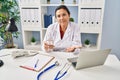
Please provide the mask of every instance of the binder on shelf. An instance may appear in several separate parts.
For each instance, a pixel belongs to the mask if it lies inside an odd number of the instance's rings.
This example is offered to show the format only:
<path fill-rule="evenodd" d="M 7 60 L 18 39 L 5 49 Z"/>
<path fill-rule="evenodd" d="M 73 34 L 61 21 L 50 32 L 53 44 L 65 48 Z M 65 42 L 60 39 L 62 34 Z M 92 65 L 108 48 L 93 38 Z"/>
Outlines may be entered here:
<path fill-rule="evenodd" d="M 31 22 L 31 18 L 30 11 L 29 7 L 26 12 L 27 12 L 27 24 L 30 24 Z"/>
<path fill-rule="evenodd" d="M 21 10 L 22 14 L 22 19 L 21 19 L 23 24 L 25 25 L 27 21 L 27 18 L 26 11 L 23 7 Z"/>
<path fill-rule="evenodd" d="M 89 29 L 89 24 L 90 20 L 89 22 L 90 16 L 90 9 L 86 9 L 88 8 L 84 9 L 85 13 L 84 16 L 85 14 L 85 26 L 84 24 L 85 28 L 85 29 Z"/>
<path fill-rule="evenodd" d="M 90 26 L 89 24 L 90 28 L 94 29 L 95 27 L 95 16 L 96 14 L 95 13 L 96 9 L 91 9 L 90 12 Z"/>
<path fill-rule="evenodd" d="M 31 59 L 20 65 L 20 67 L 30 70 L 38 72 L 42 70 L 46 65 L 52 61 L 55 57 L 43 54 L 38 54 Z"/>
<path fill-rule="evenodd" d="M 35 24 L 38 24 L 39 22 L 39 8 L 35 8 L 34 10 L 34 14 Z"/>
<path fill-rule="evenodd" d="M 47 28 L 51 23 L 52 25 L 52 15 L 46 15 L 45 13 L 44 18 L 44 27 Z"/>
<path fill-rule="evenodd" d="M 22 8 L 22 23 L 26 25 L 29 25 L 34 24 L 32 25 L 37 24 L 38 24 L 39 20 L 38 14 L 39 12 L 38 13 L 39 9 L 40 8 L 34 7 L 35 8 L 30 7 L 28 8 Z"/>
<path fill-rule="evenodd" d="M 101 8 L 97 9 L 96 8 L 96 13 L 95 18 L 96 16 L 95 20 L 95 24 L 96 28 L 99 28 L 101 23 L 100 24 L 101 20 Z"/>
<path fill-rule="evenodd" d="M 84 9 L 81 9 L 80 14 L 80 26 L 84 28 L 85 24 L 85 14 L 84 16 L 85 12 Z"/>
<path fill-rule="evenodd" d="M 34 22 L 34 9 L 31 9 L 30 12 L 30 16 L 31 24 L 34 24 L 35 20 Z"/>

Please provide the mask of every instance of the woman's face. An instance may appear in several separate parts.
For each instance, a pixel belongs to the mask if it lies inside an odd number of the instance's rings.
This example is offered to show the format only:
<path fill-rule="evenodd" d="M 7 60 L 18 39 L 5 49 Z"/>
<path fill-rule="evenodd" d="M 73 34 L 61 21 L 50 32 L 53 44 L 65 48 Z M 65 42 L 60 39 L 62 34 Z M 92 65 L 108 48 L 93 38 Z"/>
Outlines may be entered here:
<path fill-rule="evenodd" d="M 60 9 L 56 11 L 56 18 L 58 22 L 60 25 L 61 26 L 67 26 L 69 21 L 70 16 L 65 9 Z"/>

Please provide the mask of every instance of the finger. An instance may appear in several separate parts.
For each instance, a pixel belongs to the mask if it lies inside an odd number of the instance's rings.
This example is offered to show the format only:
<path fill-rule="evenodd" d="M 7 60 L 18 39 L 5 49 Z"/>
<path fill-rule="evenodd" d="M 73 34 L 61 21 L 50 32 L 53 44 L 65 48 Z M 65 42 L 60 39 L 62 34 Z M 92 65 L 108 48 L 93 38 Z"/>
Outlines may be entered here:
<path fill-rule="evenodd" d="M 44 45 L 48 45 L 45 41 Z"/>
<path fill-rule="evenodd" d="M 69 52 L 73 52 L 74 50 L 74 48 L 67 48 L 66 51 Z"/>

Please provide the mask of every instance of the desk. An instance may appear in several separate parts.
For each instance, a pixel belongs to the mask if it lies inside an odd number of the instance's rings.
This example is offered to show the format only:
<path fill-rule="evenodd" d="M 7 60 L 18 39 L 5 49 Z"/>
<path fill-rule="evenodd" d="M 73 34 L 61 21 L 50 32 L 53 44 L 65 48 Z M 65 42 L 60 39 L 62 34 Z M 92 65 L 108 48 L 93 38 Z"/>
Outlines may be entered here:
<path fill-rule="evenodd" d="M 100 66 L 89 68 L 79 70 L 75 70 L 73 67 L 70 67 L 70 69 L 67 74 L 68 75 L 66 75 L 60 80 L 119 80 L 120 78 L 120 63 L 116 57 L 117 56 L 111 55 L 109 55 L 104 65 L 102 66 Z M 24 58 L 13 59 L 11 56 L 12 55 L 7 55 L 9 56 L 0 57 L 4 62 L 4 66 L 0 67 L 0 80 L 36 80 L 36 77 L 39 72 L 36 72 L 25 69 L 19 67 L 19 65 L 28 59 L 29 58 L 24 57 Z M 48 53 L 54 56 L 56 56 L 56 57 L 49 65 L 53 63 L 53 62 L 57 60 L 59 61 L 61 65 L 57 67 L 50 70 L 43 75 L 40 79 L 41 80 L 53 80 L 53 79 L 58 71 L 62 68 L 66 61 L 67 61 L 66 58 L 74 56 L 72 53 L 56 52 L 52 52 L 54 53 Z M 12 51 L 16 49 L 4 49 L 0 51 L 0 55 L 5 54 L 10 54 L 11 52 Z"/>

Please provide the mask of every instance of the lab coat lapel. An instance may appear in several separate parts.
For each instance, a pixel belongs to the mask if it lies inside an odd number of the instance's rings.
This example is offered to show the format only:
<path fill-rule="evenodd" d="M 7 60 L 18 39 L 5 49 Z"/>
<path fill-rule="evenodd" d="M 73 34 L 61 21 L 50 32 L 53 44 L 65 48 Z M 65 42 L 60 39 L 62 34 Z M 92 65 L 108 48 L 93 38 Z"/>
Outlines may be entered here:
<path fill-rule="evenodd" d="M 57 34 L 58 38 L 56 39 L 61 40 L 60 33 L 60 28 L 58 24 L 57 29 Z"/>
<path fill-rule="evenodd" d="M 66 37 L 70 36 L 71 31 L 70 33 L 71 29 L 70 24 L 68 24 L 68 26 L 63 37 L 63 39 L 66 39 Z"/>

